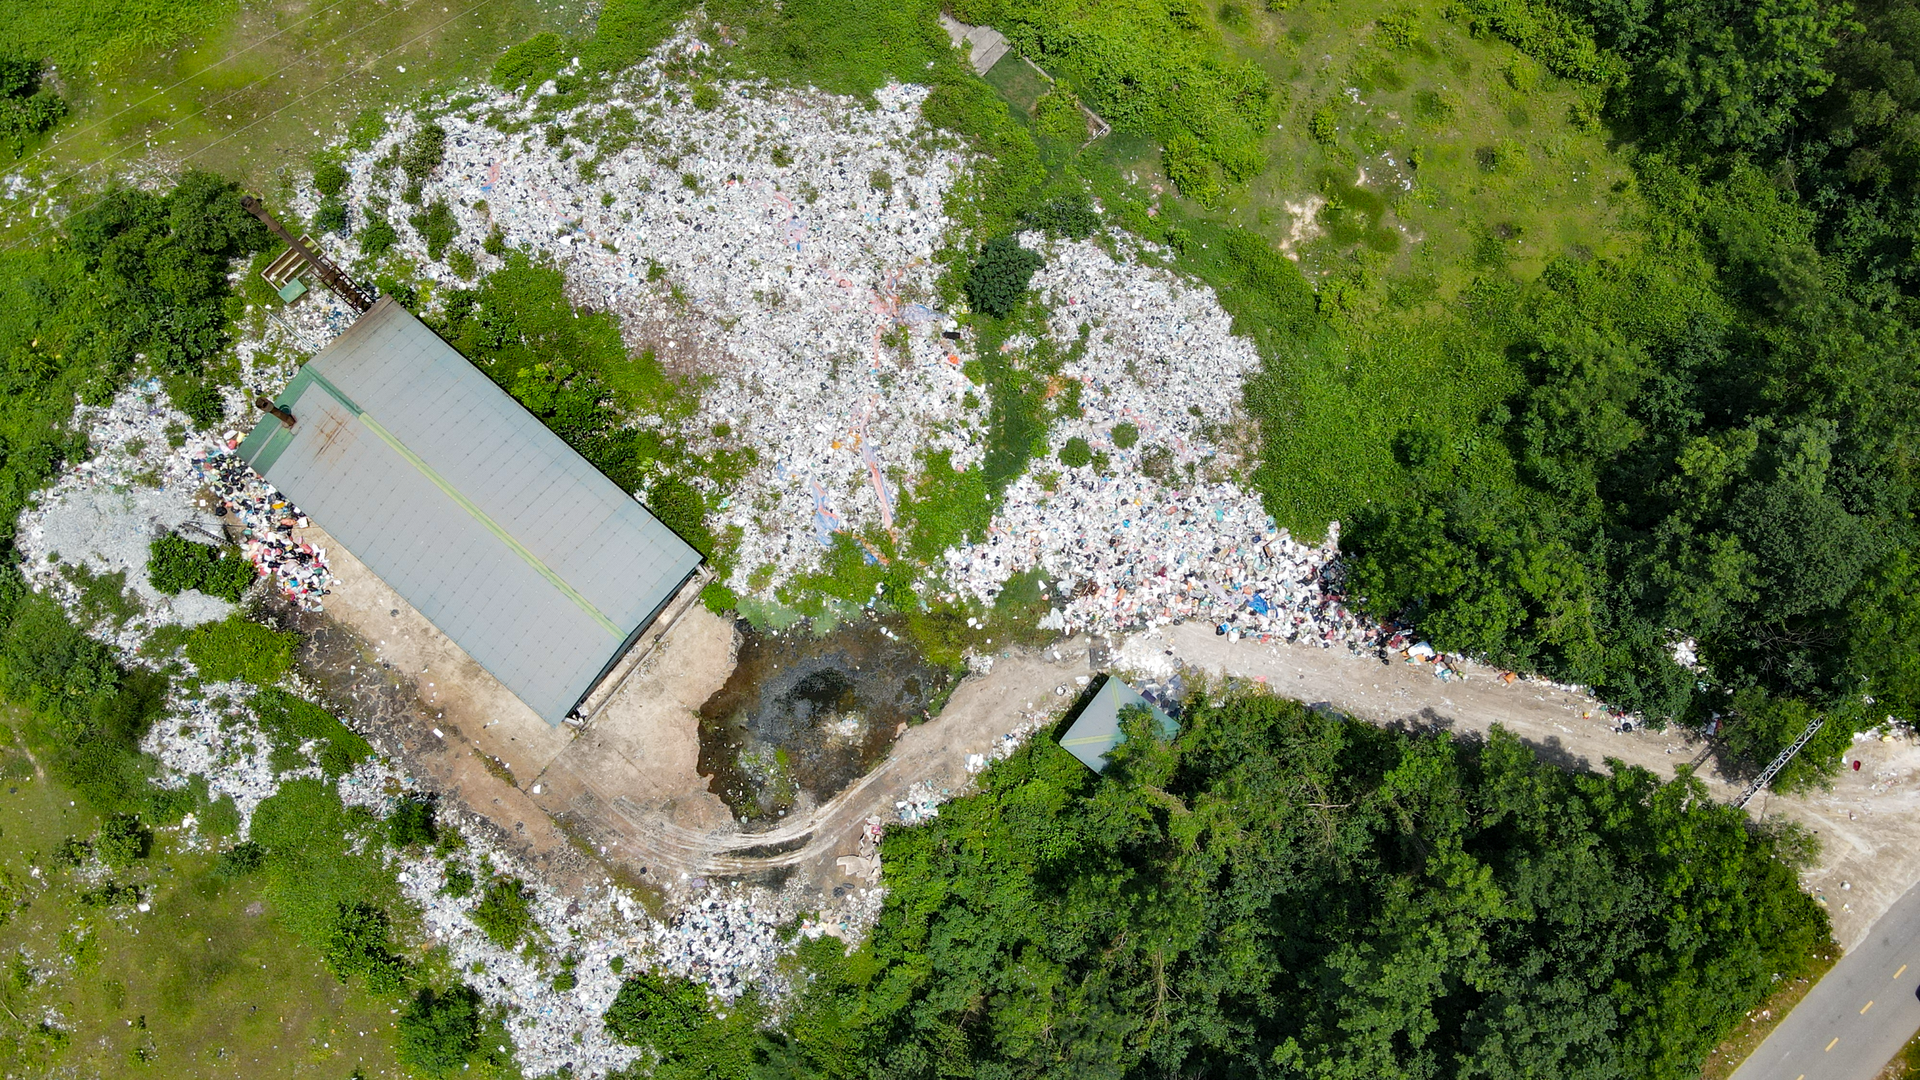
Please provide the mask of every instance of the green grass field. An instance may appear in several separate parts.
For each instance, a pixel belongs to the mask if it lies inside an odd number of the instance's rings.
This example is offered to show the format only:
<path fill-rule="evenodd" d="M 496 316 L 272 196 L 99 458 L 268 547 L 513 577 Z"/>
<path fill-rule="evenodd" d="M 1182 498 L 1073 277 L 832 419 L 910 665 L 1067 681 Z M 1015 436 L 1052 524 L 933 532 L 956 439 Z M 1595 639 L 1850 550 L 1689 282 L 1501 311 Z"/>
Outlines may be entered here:
<path fill-rule="evenodd" d="M 258 190 L 276 192 L 307 171 L 313 153 L 394 104 L 414 100 L 469 76 L 483 76 L 504 49 L 541 30 L 579 31 L 589 5 L 582 0 L 386 0 L 370 4 L 319 0 L 296 4 L 267 0 L 118 0 L 86 5 L 9 1 L 1 6 L 15 52 L 54 60 L 59 87 L 74 109 L 43 143 L 15 162 L 0 157 L 0 173 L 22 172 L 53 187 L 36 195 L 0 198 L 0 239 L 16 241 L 45 227 L 47 203 L 100 186 L 114 173 L 199 167 L 231 176 Z"/>
<path fill-rule="evenodd" d="M 1620 194 L 1630 183 L 1630 169 L 1609 149 L 1599 125 L 1578 122 L 1587 105 L 1581 88 L 1563 83 L 1504 43 L 1475 37 L 1441 17 L 1439 4 L 1342 3 L 1312 0 L 1275 12 L 1229 3 L 1220 8 L 1239 11 L 1217 27 L 1230 49 L 1262 66 L 1278 89 L 1278 122 L 1264 144 L 1269 166 L 1249 183 L 1231 188 L 1217 211 L 1187 210 L 1252 229 L 1298 256 L 1309 277 L 1322 278 L 1362 269 L 1399 283 L 1401 306 L 1452 298 L 1492 266 L 1529 278 L 1555 253 L 1611 254 L 1633 243 L 1637 202 Z M 1105 156 L 1118 170 L 1167 187 L 1154 142 L 1113 140 Z M 988 75 L 997 85 L 1017 59 L 1009 58 Z"/>
<path fill-rule="evenodd" d="M 1347 519 L 1366 504 L 1400 497 L 1416 482 L 1392 450 L 1397 436 L 1416 428 L 1458 445 L 1521 384 L 1497 329 L 1486 325 L 1487 304 L 1505 302 L 1505 283 L 1532 280 L 1554 258 L 1630 258 L 1643 241 L 1643 210 L 1626 161 L 1609 148 L 1586 88 L 1559 80 L 1503 42 L 1475 37 L 1441 15 L 1441 6 L 1309 1 L 1278 11 L 1231 2 L 1208 9 L 1225 51 L 1258 64 L 1274 81 L 1276 119 L 1263 144 L 1267 167 L 1207 208 L 1181 196 L 1164 171 L 1158 139 L 1118 130 L 1081 151 L 1040 138 L 1053 174 L 1078 175 L 1150 239 L 1168 224 L 1193 235 L 1182 267 L 1218 284 L 1231 269 L 1201 245 L 1224 229 L 1245 228 L 1296 262 L 1318 291 L 1315 306 L 1335 330 L 1269 353 L 1268 375 L 1251 389 L 1265 447 L 1258 482 L 1277 518 L 1303 538 L 1320 538 L 1330 520 Z M 1012 52 L 985 76 L 1017 116 L 1033 127 L 1034 104 L 1047 84 Z"/>
<path fill-rule="evenodd" d="M 215 853 L 180 850 L 175 833 L 160 832 L 148 857 L 111 877 L 138 889 L 152 910 L 140 913 L 130 902 L 102 905 L 82 894 L 99 888 L 55 855 L 66 839 L 93 836 L 99 820 L 69 793 L 42 775 L 16 745 L 0 751 L 0 886 L 8 912 L 0 918 L 0 1070 L 14 1076 L 318 1077 L 342 1080 L 358 1068 L 369 1078 L 403 1076 L 394 1064 L 392 1004 L 336 980 L 317 954 L 286 929 L 261 877 L 226 878 L 213 873 Z"/>

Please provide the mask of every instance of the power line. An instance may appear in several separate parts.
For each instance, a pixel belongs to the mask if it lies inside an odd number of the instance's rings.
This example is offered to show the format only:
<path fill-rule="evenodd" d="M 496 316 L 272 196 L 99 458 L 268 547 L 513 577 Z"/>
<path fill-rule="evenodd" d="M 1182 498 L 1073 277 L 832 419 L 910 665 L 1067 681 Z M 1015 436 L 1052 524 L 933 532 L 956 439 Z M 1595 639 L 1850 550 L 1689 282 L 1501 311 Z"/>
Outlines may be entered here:
<path fill-rule="evenodd" d="M 283 66 L 198 108 L 190 115 L 162 125 L 158 132 L 171 131 L 186 120 L 204 116 L 210 110 L 260 85 L 273 76 L 281 74 L 311 59 L 310 57 Z M 129 145 L 81 166 L 47 185 L 45 190 L 50 191 L 133 150 L 133 146 Z M 317 51 L 333 46 L 353 35 L 364 31 L 408 9 L 401 6 L 362 26 L 352 28 L 317 47 Z M 0 208 L 0 212 L 9 212 L 36 196 L 24 195 Z"/>
<path fill-rule="evenodd" d="M 457 20 L 495 2 L 495 0 L 480 0 L 472 5 L 399 44 L 364 61 L 321 87 L 242 126 L 186 155 L 181 161 L 189 161 L 277 115 L 333 88 L 353 75 L 380 60 L 404 49 Z M 32 233 L 0 248 L 0 252 L 9 251 L 34 240 L 56 227 L 57 223 L 51 222 Z M 93 164 L 100 164 L 134 148 L 128 147 L 120 151 Z"/>
<path fill-rule="evenodd" d="M 1748 786 L 1733 805 L 1742 808 L 1784 768 L 1802 748 L 1808 744 L 1826 722 L 1827 716 L 1823 713 L 1815 717 L 1807 726 L 1793 744 L 1779 754 Z"/>
<path fill-rule="evenodd" d="M 206 67 L 111 114 L 97 119 L 84 126 L 65 133 L 20 161 L 16 167 L 21 167 L 84 133 L 136 109 L 254 49 L 289 32 L 302 23 L 319 17 L 349 1 L 336 0 L 333 4 L 302 17 L 286 27 L 231 53 Z M 252 86 L 270 76 L 286 70 L 294 65 L 289 63 L 248 85 Z"/>

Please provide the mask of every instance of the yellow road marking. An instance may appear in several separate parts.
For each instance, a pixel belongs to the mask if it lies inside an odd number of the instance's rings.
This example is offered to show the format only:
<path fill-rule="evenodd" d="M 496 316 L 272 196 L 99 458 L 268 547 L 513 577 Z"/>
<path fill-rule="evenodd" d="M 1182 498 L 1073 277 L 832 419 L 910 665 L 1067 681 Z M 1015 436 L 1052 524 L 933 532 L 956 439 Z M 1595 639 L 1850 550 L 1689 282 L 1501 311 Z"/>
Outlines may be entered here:
<path fill-rule="evenodd" d="M 1892 978 L 1897 979 L 1907 970 L 1908 965 L 1904 964 L 1893 974 Z"/>
<path fill-rule="evenodd" d="M 1875 1001 L 1870 1000 L 1860 1011 L 1860 1014 L 1863 1015 L 1871 1008 Z"/>
<path fill-rule="evenodd" d="M 1827 1046 L 1823 1052 L 1830 1052 L 1833 1047 L 1840 1040 L 1836 1036 Z"/>
<path fill-rule="evenodd" d="M 1801 1073 L 1797 1080 L 1806 1080 L 1806 1075 Z"/>

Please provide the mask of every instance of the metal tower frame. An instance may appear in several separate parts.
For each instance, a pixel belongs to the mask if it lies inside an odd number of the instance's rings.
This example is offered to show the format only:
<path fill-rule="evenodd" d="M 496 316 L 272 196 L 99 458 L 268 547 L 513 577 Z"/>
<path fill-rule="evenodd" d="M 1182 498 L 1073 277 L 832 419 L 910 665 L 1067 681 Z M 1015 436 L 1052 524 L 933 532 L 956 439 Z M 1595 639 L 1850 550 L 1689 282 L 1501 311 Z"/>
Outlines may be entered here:
<path fill-rule="evenodd" d="M 260 200 L 251 195 L 242 195 L 241 205 L 260 220 L 306 262 L 311 266 L 318 277 L 336 296 L 359 312 L 364 313 L 374 305 L 373 297 L 360 288 L 323 254 L 296 238 L 268 211 Z"/>
<path fill-rule="evenodd" d="M 1807 726 L 1793 744 L 1776 757 L 1749 785 L 1734 805 L 1742 808 L 1783 769 L 1786 764 L 1812 739 L 1824 724 L 1827 718 L 1824 714 L 1815 717 Z"/>

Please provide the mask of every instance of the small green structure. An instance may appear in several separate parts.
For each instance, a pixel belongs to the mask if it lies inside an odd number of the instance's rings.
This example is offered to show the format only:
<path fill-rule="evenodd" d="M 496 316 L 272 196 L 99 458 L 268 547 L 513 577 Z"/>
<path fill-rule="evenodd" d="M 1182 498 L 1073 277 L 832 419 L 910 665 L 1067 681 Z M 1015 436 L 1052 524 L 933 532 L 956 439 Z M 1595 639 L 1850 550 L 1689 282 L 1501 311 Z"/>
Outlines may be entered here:
<path fill-rule="evenodd" d="M 1120 711 L 1130 705 L 1142 705 L 1150 710 L 1154 727 L 1162 737 L 1170 740 L 1180 732 L 1179 724 L 1123 681 L 1111 675 L 1101 675 L 1101 684 L 1073 722 L 1060 737 L 1060 746 L 1096 772 L 1103 772 L 1107 764 L 1106 755 L 1126 738 L 1120 727 Z"/>

